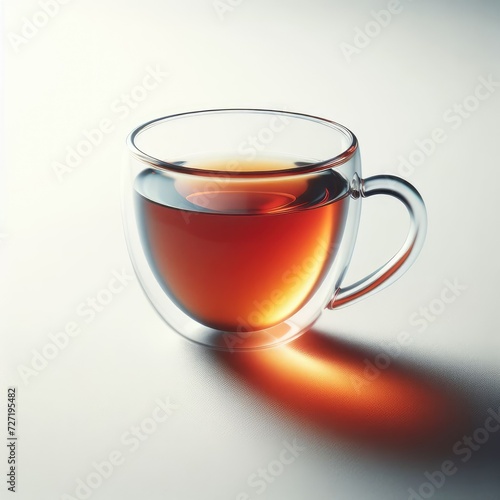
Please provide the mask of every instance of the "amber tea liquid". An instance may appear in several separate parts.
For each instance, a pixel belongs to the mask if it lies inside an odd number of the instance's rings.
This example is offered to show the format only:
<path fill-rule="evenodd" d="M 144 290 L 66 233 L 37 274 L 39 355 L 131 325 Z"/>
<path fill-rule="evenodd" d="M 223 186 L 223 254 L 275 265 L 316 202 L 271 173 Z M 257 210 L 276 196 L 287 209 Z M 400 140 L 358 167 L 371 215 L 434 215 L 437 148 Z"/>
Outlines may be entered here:
<path fill-rule="evenodd" d="M 331 265 L 343 234 L 349 200 L 347 181 L 334 170 L 302 176 L 235 179 L 164 174 L 149 168 L 138 175 L 134 185 L 137 217 L 142 244 L 151 269 L 166 294 L 188 315 L 204 325 L 223 331 L 245 331 L 260 330 L 277 324 L 291 316 L 305 304 L 320 285 Z M 263 161 L 245 167 L 249 170 L 268 170 L 276 168 L 275 164 Z"/>

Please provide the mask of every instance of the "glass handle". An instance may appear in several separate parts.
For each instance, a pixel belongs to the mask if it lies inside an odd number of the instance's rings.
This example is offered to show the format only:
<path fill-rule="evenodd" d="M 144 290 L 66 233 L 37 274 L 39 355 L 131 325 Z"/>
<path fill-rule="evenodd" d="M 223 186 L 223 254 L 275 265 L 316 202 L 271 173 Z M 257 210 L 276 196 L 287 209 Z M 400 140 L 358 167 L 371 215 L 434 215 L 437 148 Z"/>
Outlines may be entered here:
<path fill-rule="evenodd" d="M 361 181 L 360 192 L 362 198 L 380 194 L 392 196 L 401 201 L 406 207 L 410 215 L 410 229 L 407 237 L 401 249 L 384 265 L 366 277 L 351 285 L 339 288 L 327 307 L 331 309 L 336 309 L 360 300 L 391 284 L 403 275 L 413 263 L 421 250 L 425 237 L 427 222 L 427 215 L 425 205 L 418 191 L 408 182 L 398 177 L 390 175 L 377 175 Z"/>

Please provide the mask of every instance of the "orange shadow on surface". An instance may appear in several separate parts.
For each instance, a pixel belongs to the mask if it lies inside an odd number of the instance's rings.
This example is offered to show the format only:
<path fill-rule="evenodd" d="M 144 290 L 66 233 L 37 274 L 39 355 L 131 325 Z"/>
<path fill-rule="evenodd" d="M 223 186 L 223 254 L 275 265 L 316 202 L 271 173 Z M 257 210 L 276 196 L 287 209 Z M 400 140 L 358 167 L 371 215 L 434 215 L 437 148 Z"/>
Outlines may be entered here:
<path fill-rule="evenodd" d="M 466 404 L 448 388 L 426 374 L 404 366 L 392 357 L 388 367 L 377 372 L 368 370 L 366 360 L 374 362 L 376 356 L 384 351 L 376 351 L 351 346 L 347 343 L 312 330 L 291 343 L 271 349 L 247 352 L 217 352 L 216 356 L 222 361 L 223 365 L 235 373 L 248 385 L 312 427 L 354 440 L 363 445 L 375 445 L 390 449 L 407 450 L 414 454 L 446 451 L 464 432 L 468 423 Z"/>

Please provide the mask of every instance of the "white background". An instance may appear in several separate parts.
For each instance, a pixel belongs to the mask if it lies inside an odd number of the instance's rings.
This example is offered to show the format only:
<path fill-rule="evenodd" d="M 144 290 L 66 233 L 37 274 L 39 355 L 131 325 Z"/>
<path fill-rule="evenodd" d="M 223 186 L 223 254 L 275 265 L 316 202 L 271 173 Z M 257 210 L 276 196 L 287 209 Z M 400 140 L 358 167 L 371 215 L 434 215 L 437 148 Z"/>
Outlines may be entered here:
<path fill-rule="evenodd" d="M 4 0 L 4 121 L 0 232 L 1 278 L 0 443 L 6 440 L 6 387 L 18 387 L 18 500 L 51 500 L 68 498 L 178 500 L 297 500 L 404 499 L 447 459 L 459 470 L 431 493 L 433 499 L 499 499 L 499 433 L 492 433 L 465 464 L 451 446 L 483 425 L 489 410 L 499 408 L 498 255 L 500 89 L 497 85 L 467 118 L 451 121 L 449 109 L 473 95 L 481 77 L 500 82 L 500 3 L 493 1 L 369 1 L 311 0 L 279 1 L 245 0 L 218 13 L 211 0 L 70 1 L 42 26 L 31 31 L 24 24 L 40 14 L 42 2 Z M 392 287 L 358 305 L 324 314 L 312 336 L 323 332 L 340 351 L 348 349 L 360 375 L 366 362 L 382 352 L 381 342 L 395 341 L 402 330 L 412 338 L 393 364 L 358 394 L 353 385 L 340 395 L 326 388 L 325 398 L 367 424 L 347 427 L 333 421 L 317 429 L 300 409 L 304 395 L 297 391 L 297 412 L 211 352 L 187 342 L 170 331 L 150 306 L 135 279 L 88 323 L 77 308 L 106 287 L 114 271 L 132 273 L 122 232 L 119 186 L 126 134 L 142 121 L 175 112 L 230 106 L 283 108 L 323 116 L 347 125 L 360 139 L 364 176 L 385 172 L 403 175 L 420 190 L 429 210 L 429 230 L 424 250 L 414 267 Z M 407 223 L 404 209 L 394 200 L 369 200 L 364 205 L 361 230 L 348 281 L 361 277 L 393 254 L 403 239 Z M 393 387 L 408 371 L 410 384 L 394 395 L 396 408 L 414 408 L 418 415 L 427 400 L 417 392 L 429 383 L 446 409 L 437 434 L 451 442 L 438 450 L 436 433 L 427 434 L 403 412 L 398 418 L 387 405 Z M 105 118 L 113 128 L 75 169 L 58 177 L 53 167 Z M 125 434 L 154 415 L 157 398 L 168 399 L 179 407 L 133 452 Z M 295 441 L 305 449 L 261 490 L 252 484 L 252 474 L 279 458 L 284 443 Z M 33 369 L 33 360 L 69 322 L 76 322 L 81 332 L 41 368 Z M 436 127 L 444 130 L 447 139 L 411 171 L 397 168 Z M 452 303 L 442 306 L 432 320 L 415 325 L 411 318 L 440 297 L 448 279 L 465 287 Z M 116 102 L 140 84 L 150 67 L 167 73 L 139 104 L 118 108 Z M 124 459 L 96 489 L 76 492 L 78 478 L 84 480 L 114 451 Z M 382 8 L 400 5 L 384 27 L 369 25 L 373 36 L 347 58 L 344 51 Z M 422 432 L 423 454 L 404 439 Z M 0 470 L 7 472 L 7 447 L 1 445 Z M 1 498 L 11 498 L 2 471 Z M 366 428 L 373 437 L 386 436 L 374 443 L 363 438 Z M 464 428 L 454 428 L 463 417 L 467 422 Z M 461 402 L 453 407 L 451 393 Z"/>

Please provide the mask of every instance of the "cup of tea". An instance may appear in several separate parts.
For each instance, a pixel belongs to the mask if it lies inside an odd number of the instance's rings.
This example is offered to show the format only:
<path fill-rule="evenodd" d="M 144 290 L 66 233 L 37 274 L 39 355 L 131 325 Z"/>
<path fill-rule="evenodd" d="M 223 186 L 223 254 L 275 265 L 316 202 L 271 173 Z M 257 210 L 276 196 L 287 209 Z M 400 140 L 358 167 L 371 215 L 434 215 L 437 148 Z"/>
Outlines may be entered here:
<path fill-rule="evenodd" d="M 257 109 L 217 109 L 183 113 L 159 118 L 138 126 L 127 138 L 128 152 L 127 168 L 123 174 L 123 215 L 128 250 L 137 276 L 149 300 L 170 327 L 179 334 L 197 343 L 223 350 L 264 348 L 291 340 L 307 331 L 324 311 L 351 304 L 394 282 L 409 268 L 422 248 L 426 226 L 426 207 L 416 189 L 403 179 L 390 175 L 362 178 L 359 148 L 355 135 L 344 126 L 323 118 L 285 111 Z M 384 265 L 356 283 L 345 286 L 343 281 L 351 259 L 358 229 L 362 200 L 373 195 L 389 195 L 401 201 L 410 213 L 410 229 L 402 248 Z"/>

